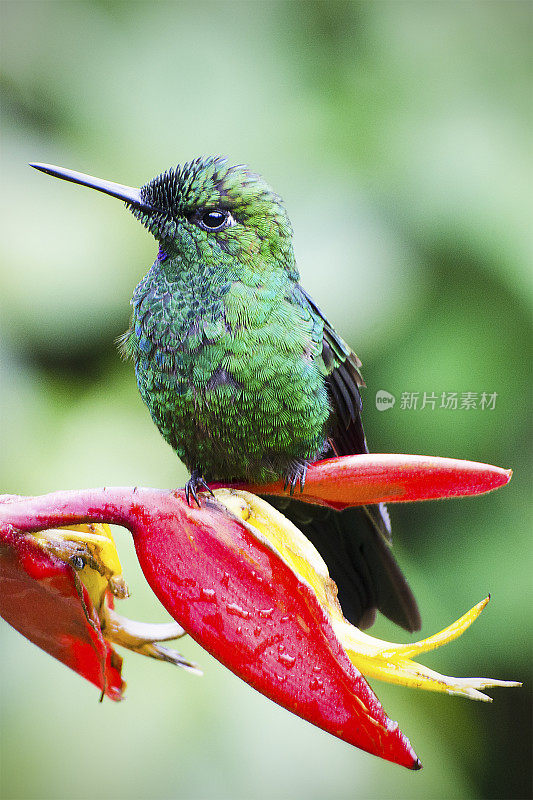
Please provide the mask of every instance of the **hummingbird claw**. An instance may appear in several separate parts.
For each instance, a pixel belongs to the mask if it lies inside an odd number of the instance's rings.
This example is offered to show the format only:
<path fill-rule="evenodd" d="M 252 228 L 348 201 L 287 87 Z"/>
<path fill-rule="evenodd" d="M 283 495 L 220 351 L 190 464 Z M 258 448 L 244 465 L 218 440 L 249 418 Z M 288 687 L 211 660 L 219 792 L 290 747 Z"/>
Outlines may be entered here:
<path fill-rule="evenodd" d="M 188 481 L 185 486 L 185 496 L 187 504 L 191 506 L 191 495 L 198 506 L 200 506 L 195 488 L 191 483 L 191 481 Z"/>
<path fill-rule="evenodd" d="M 200 508 L 200 502 L 198 496 L 198 491 L 206 491 L 214 497 L 213 492 L 198 470 L 193 470 L 190 478 L 185 485 L 185 497 L 188 505 L 191 505 L 191 494 L 194 501 Z"/>

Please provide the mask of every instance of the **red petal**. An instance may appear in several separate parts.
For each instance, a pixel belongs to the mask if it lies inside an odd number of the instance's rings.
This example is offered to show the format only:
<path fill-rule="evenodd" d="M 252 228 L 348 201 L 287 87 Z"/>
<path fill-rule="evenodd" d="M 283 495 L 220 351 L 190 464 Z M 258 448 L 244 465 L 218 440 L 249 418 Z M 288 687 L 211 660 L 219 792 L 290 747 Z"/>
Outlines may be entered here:
<path fill-rule="evenodd" d="M 474 495 L 491 491 L 509 482 L 513 471 L 482 463 L 439 457 L 397 454 L 364 454 L 335 458 L 317 462 L 309 466 L 303 492 L 295 491 L 295 495 L 299 500 L 340 509 L 352 506 L 383 502 L 407 502 Z M 238 484 L 238 486 L 258 494 L 275 495 L 287 495 L 282 481 L 261 485 Z"/>
<path fill-rule="evenodd" d="M 111 489 L 62 492 L 39 498 L 27 498 L 0 508 L 0 516 L 23 531 L 87 521 L 106 521 L 124 525 L 132 531 L 139 560 L 149 584 L 171 615 L 205 648 L 242 679 L 274 701 L 343 740 L 386 759 L 416 770 L 420 764 L 409 742 L 386 715 L 370 687 L 349 660 L 334 633 L 330 621 L 307 584 L 303 583 L 269 546 L 256 538 L 246 526 L 204 495 L 201 509 L 187 506 L 182 494 L 175 495 L 148 489 Z"/>
<path fill-rule="evenodd" d="M 103 638 L 97 617 L 86 589 L 80 585 L 87 614 L 92 622 L 87 619 L 76 585 L 74 570 L 59 559 L 46 553 L 28 536 L 21 535 L 9 530 L 7 526 L 0 525 L 0 615 L 28 639 L 96 685 L 113 700 L 121 700 L 123 685 L 120 675 L 122 660 Z"/>
<path fill-rule="evenodd" d="M 201 509 L 189 508 L 181 500 L 166 496 L 149 524 L 136 529 L 134 537 L 138 558 L 148 582 L 165 607 L 203 647 L 250 685 L 284 707 L 344 740 L 372 753 L 411 768 L 419 766 L 418 760 L 408 741 L 384 712 L 378 700 L 364 679 L 353 666 L 335 636 L 329 620 L 312 592 L 270 548 L 258 541 L 248 529 L 213 503 L 205 502 Z"/>

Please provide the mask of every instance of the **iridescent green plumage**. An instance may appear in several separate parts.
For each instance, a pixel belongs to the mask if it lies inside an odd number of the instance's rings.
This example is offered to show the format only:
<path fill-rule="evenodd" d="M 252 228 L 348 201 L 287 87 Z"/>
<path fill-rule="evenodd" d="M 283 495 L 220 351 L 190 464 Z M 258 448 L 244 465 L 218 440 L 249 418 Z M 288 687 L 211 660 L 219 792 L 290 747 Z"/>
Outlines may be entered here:
<path fill-rule="evenodd" d="M 161 433 L 193 473 L 189 488 L 201 488 L 202 480 L 264 482 L 283 477 L 294 487 L 304 480 L 306 465 L 318 458 L 367 452 L 361 419 L 360 362 L 298 282 L 292 242 L 292 229 L 282 202 L 261 177 L 242 165 L 231 166 L 221 157 L 199 159 L 163 173 L 138 190 L 45 165 L 35 165 L 47 173 L 90 186 L 125 200 L 134 214 L 158 240 L 160 248 L 153 266 L 134 291 L 132 325 L 121 341 L 122 352 L 133 358 L 140 393 Z M 388 515 L 382 506 L 334 512 L 300 503 L 296 495 L 275 502 L 307 535 L 322 554 L 339 589 L 339 596 L 345 615 L 356 624 L 371 623 L 375 607 L 411 631 L 421 625 L 415 601 L 391 553 Z"/>

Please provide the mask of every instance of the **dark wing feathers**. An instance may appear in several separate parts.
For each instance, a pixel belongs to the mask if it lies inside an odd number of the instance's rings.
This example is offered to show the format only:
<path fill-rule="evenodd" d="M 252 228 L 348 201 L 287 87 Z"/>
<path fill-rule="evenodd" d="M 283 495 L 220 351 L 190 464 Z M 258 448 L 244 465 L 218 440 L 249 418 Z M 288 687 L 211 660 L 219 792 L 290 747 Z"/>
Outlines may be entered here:
<path fill-rule="evenodd" d="M 326 382 L 330 397 L 333 412 L 330 424 L 329 438 L 333 453 L 340 456 L 368 452 L 361 417 L 362 404 L 359 387 L 365 385 L 359 369 L 361 365 L 359 358 L 336 332 L 321 310 L 303 288 L 298 286 L 299 291 L 313 313 L 319 316 L 323 324 L 322 359 L 325 368 Z"/>
<path fill-rule="evenodd" d="M 294 498 L 270 498 L 272 502 L 301 529 L 316 547 L 326 562 L 331 575 L 338 587 L 339 598 L 345 617 L 360 627 L 366 627 L 374 621 L 376 608 L 396 623 L 410 631 L 419 630 L 421 623 L 418 608 L 413 595 L 390 549 L 391 532 L 389 516 L 384 504 L 348 509 L 342 512 L 302 503 Z M 356 355 L 336 332 L 320 309 L 301 286 L 297 286 L 297 300 L 321 320 L 323 325 L 322 359 L 332 410 L 328 435 L 331 448 L 326 457 L 356 454 L 368 452 L 361 416 L 362 403 L 359 388 L 365 385 L 359 369 L 362 364 Z"/>
<path fill-rule="evenodd" d="M 368 452 L 368 450 L 361 418 L 362 403 L 359 391 L 360 383 L 356 382 L 355 375 L 359 375 L 358 370 L 354 370 L 350 362 L 346 361 L 335 368 L 326 379 L 331 399 L 335 398 L 335 392 L 340 395 L 343 406 L 342 410 L 333 404 L 336 413 L 331 421 L 330 442 L 334 451 L 339 455 L 347 455 Z"/>

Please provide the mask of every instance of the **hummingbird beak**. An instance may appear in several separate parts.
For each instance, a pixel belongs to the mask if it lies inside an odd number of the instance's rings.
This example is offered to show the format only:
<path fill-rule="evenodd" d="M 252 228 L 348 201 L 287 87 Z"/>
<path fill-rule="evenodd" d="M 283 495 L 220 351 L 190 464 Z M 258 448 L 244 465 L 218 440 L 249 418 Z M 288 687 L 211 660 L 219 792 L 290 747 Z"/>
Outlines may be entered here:
<path fill-rule="evenodd" d="M 61 179 L 89 187 L 117 198 L 146 212 L 150 213 L 155 210 L 141 198 L 141 193 L 139 189 L 127 186 L 91 176 L 61 167 L 40 163 L 29 163 L 30 166 L 42 172 Z"/>

